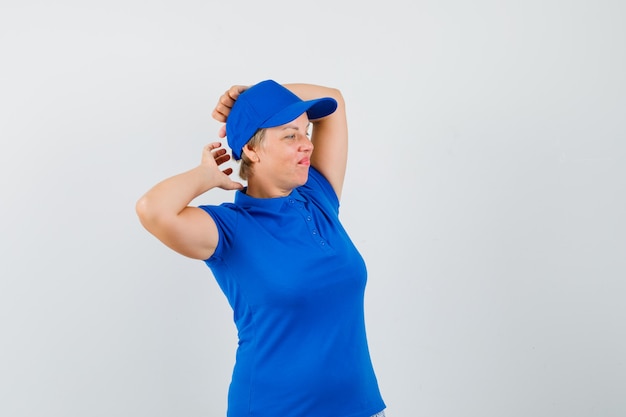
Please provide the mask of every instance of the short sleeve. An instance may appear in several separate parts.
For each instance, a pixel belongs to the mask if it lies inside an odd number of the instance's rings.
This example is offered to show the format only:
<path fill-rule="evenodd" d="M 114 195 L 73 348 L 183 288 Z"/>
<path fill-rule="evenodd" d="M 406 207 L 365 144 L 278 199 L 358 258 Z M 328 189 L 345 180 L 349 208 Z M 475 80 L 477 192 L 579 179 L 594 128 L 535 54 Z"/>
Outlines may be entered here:
<path fill-rule="evenodd" d="M 219 206 L 209 205 L 201 205 L 199 207 L 208 213 L 212 218 L 217 226 L 219 237 L 218 244 L 212 256 L 207 261 L 213 259 L 222 259 L 232 246 L 236 232 L 238 213 L 236 208 L 237 207 L 230 203 L 225 203 Z"/>

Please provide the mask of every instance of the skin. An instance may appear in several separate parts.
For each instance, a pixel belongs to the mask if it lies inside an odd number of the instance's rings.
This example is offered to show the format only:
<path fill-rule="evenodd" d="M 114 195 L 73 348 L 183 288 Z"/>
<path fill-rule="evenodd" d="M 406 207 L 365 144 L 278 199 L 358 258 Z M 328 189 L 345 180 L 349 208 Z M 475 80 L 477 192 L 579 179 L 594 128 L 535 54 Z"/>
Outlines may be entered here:
<path fill-rule="evenodd" d="M 248 180 L 247 194 L 259 198 L 268 198 L 286 196 L 295 188 L 305 183 L 308 177 L 308 169 L 311 164 L 326 177 L 340 198 L 343 185 L 347 160 L 348 136 L 344 100 L 339 90 L 308 84 L 286 84 L 285 87 L 304 100 L 333 96 L 338 101 L 338 108 L 334 113 L 324 118 L 310 121 L 305 113 L 285 125 L 267 129 L 263 144 L 257 150 L 246 145 L 243 150 L 253 162 L 251 174 Z M 219 240 L 219 233 L 213 220 L 204 210 L 188 205 L 198 196 L 214 188 L 229 190 L 242 190 L 244 185 L 231 179 L 232 169 L 222 170 L 220 166 L 231 158 L 220 142 L 211 142 L 203 148 L 200 164 L 190 170 L 161 181 L 149 190 L 137 201 L 136 212 L 143 226 L 163 243 L 180 254 L 195 259 L 208 259 L 214 252 Z M 222 95 L 212 113 L 213 118 L 220 122 L 225 122 L 236 99 L 247 87 L 236 84 Z M 217 132 L 220 138 L 225 138 L 225 125 Z M 312 134 L 307 136 L 308 128 Z"/>
<path fill-rule="evenodd" d="M 269 198 L 287 196 L 293 189 L 306 183 L 314 145 L 309 138 L 308 131 L 309 120 L 305 112 L 295 120 L 281 126 L 267 129 L 263 143 L 256 149 L 246 145 L 242 151 L 253 161 L 253 173 L 248 182 L 247 195 L 258 198 Z"/>

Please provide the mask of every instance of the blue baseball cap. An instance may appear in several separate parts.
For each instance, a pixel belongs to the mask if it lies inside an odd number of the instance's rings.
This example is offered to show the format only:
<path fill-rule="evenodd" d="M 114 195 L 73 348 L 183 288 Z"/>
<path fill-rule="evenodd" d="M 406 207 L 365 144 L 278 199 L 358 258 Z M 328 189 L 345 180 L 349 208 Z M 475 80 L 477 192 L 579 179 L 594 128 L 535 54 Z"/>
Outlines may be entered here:
<path fill-rule="evenodd" d="M 318 119 L 333 113 L 337 107 L 337 103 L 335 99 L 328 97 L 304 101 L 283 86 L 272 80 L 265 80 L 245 90 L 236 100 L 227 118 L 226 125 L 226 133 L 228 144 L 236 160 L 240 160 L 242 149 L 258 129 L 280 126 L 294 120 L 302 114 L 306 112 L 309 119 Z"/>

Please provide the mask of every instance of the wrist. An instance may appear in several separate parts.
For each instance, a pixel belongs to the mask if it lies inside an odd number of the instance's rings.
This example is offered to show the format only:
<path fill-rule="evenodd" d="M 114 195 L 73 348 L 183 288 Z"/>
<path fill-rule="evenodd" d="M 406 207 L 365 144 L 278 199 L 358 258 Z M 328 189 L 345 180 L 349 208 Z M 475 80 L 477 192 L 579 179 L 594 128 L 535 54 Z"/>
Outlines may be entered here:
<path fill-rule="evenodd" d="M 189 171 L 188 172 L 191 182 L 197 186 L 199 193 L 203 193 L 211 189 L 219 186 L 220 180 L 216 174 L 216 171 L 211 167 L 204 164 L 200 164 Z"/>

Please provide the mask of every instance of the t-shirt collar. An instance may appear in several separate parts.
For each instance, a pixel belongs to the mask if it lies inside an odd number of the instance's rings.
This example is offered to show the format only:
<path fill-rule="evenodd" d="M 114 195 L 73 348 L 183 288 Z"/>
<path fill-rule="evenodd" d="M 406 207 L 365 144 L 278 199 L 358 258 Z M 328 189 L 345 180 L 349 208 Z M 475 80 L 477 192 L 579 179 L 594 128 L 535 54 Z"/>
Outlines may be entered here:
<path fill-rule="evenodd" d="M 300 194 L 297 188 L 292 190 L 292 192 L 288 195 L 283 197 L 267 198 L 258 198 L 252 197 L 246 194 L 247 186 L 244 190 L 236 192 L 234 202 L 238 206 L 245 208 L 256 208 L 269 211 L 279 211 L 285 204 L 289 204 L 294 201 L 306 202 L 305 198 Z"/>

